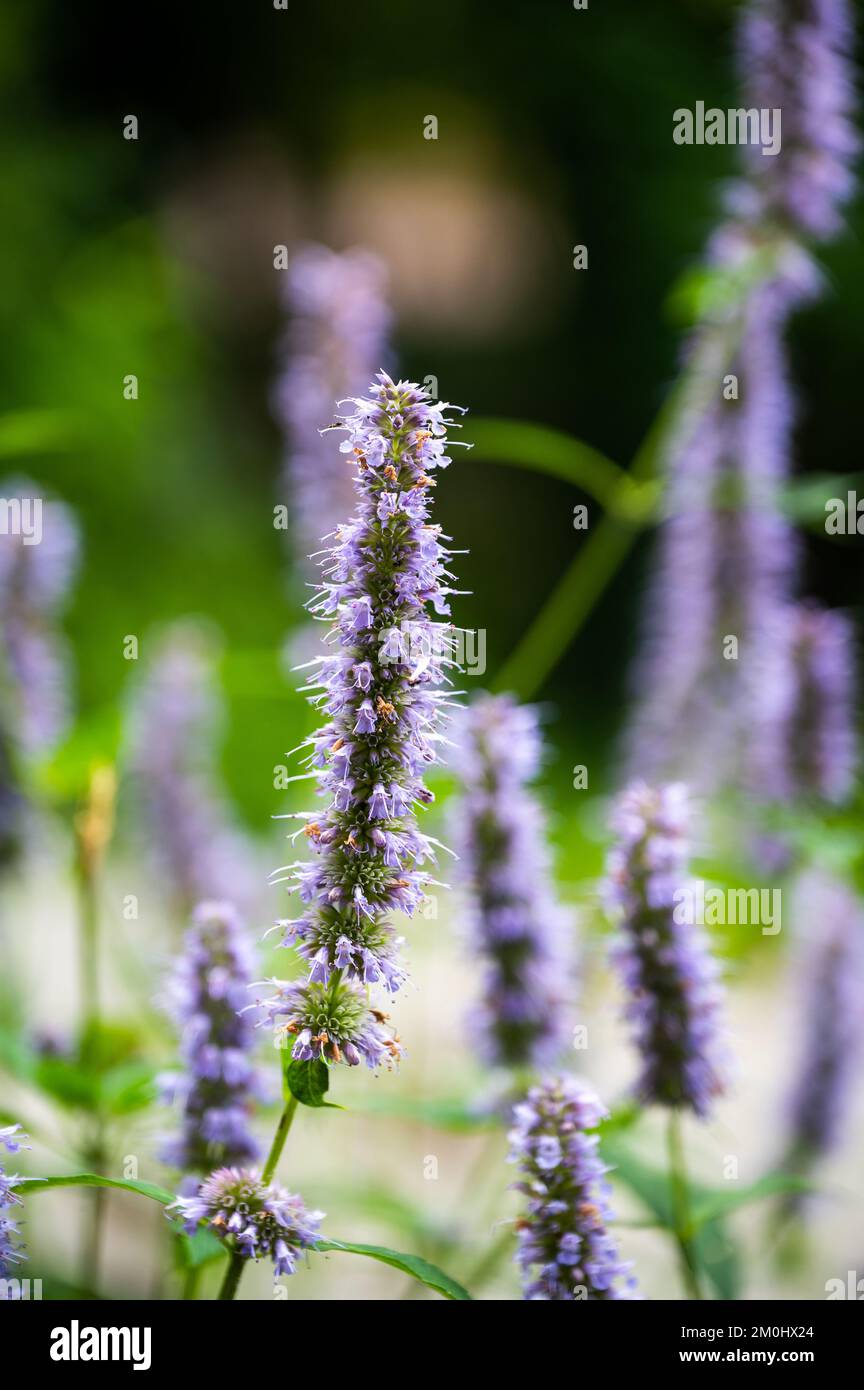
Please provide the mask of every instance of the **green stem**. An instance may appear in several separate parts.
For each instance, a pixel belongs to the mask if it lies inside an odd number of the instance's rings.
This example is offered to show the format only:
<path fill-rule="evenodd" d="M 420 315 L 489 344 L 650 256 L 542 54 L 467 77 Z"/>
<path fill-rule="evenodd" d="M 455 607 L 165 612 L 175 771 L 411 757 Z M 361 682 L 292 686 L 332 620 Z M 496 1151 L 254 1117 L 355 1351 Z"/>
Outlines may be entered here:
<path fill-rule="evenodd" d="M 683 1140 L 679 1113 L 676 1108 L 670 1108 L 667 1133 L 670 1185 L 675 1237 L 678 1245 L 683 1279 L 690 1298 L 701 1300 L 702 1296 L 694 1250 L 690 1212 L 689 1188 L 685 1164 Z"/>
<path fill-rule="evenodd" d="M 183 1287 L 182 1299 L 185 1301 L 193 1301 L 196 1299 L 201 1270 L 200 1266 L 192 1266 L 186 1272 Z"/>
<path fill-rule="evenodd" d="M 262 1172 L 262 1180 L 266 1185 L 271 1181 L 280 1158 L 298 1106 L 298 1100 L 292 1095 L 281 1115 L 267 1159 Z"/>
<path fill-rule="evenodd" d="M 297 1098 L 292 1095 L 283 1109 L 262 1173 L 262 1182 L 266 1185 L 272 1180 L 281 1155 L 298 1106 Z M 218 1301 L 229 1301 L 235 1299 L 247 1258 L 235 1250 L 231 1256 L 218 1297 Z"/>
<path fill-rule="evenodd" d="M 715 398 L 719 382 L 734 357 L 743 328 L 740 304 L 736 312 L 705 327 L 685 370 L 658 415 L 613 496 L 609 511 L 582 546 L 558 585 L 494 681 L 493 688 L 515 692 L 522 700 L 533 698 L 584 623 L 629 553 L 642 529 L 653 518 L 650 489 L 643 490 L 656 473 L 658 460 L 665 455 L 685 419 L 697 419 Z"/>
<path fill-rule="evenodd" d="M 235 1298 L 246 1262 L 246 1257 L 235 1250 L 231 1255 L 223 1283 L 218 1294 L 218 1301 L 230 1301 Z"/>

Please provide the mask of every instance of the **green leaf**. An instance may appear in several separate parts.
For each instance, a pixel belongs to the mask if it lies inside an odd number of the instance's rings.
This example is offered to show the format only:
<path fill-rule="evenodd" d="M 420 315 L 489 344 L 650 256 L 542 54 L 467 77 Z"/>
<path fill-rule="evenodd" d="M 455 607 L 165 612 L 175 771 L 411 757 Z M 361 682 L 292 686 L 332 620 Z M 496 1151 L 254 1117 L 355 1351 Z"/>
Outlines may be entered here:
<path fill-rule="evenodd" d="M 147 1197 L 164 1205 L 168 1205 L 176 1200 L 176 1195 L 157 1185 L 136 1180 L 121 1180 L 90 1173 L 75 1174 L 42 1178 L 24 1178 L 14 1184 L 14 1190 L 22 1195 L 32 1195 L 54 1188 L 76 1186 L 102 1187 L 123 1190 Z"/>
<path fill-rule="evenodd" d="M 193 1234 L 189 1235 L 179 1230 L 176 1245 L 178 1262 L 183 1269 L 199 1268 L 226 1255 L 226 1246 L 214 1233 L 204 1226 Z"/>
<path fill-rule="evenodd" d="M 741 1189 L 703 1191 L 700 1201 L 694 1204 L 692 1223 L 694 1228 L 698 1228 L 720 1216 L 724 1216 L 746 1205 L 778 1195 L 814 1191 L 814 1185 L 805 1178 L 792 1174 L 778 1173 L 767 1174 L 755 1183 Z"/>
<path fill-rule="evenodd" d="M 632 1154 L 615 1139 L 600 1138 L 602 1155 L 613 1167 L 613 1176 L 628 1186 L 656 1218 L 661 1227 L 674 1233 L 675 1225 L 668 1175 Z M 694 1230 L 693 1251 L 701 1271 L 711 1282 L 721 1299 L 733 1299 L 737 1296 L 740 1280 L 740 1266 L 736 1247 L 718 1214 L 712 1219 L 706 1220 Z M 712 1194 L 710 1190 L 691 1183 L 690 1194 L 693 1211 Z"/>
<path fill-rule="evenodd" d="M 451 1300 L 471 1301 L 471 1296 L 462 1286 L 445 1274 L 436 1266 L 420 1257 L 397 1252 L 385 1247 L 332 1240 L 320 1240 L 314 1248 L 321 1253 L 332 1251 L 358 1254 L 374 1259 L 400 1270 Z"/>
<path fill-rule="evenodd" d="M 291 1059 L 290 1054 L 286 1050 L 283 1054 L 283 1095 L 286 1100 L 293 1096 L 299 1102 L 312 1108 L 342 1108 L 324 1100 L 329 1088 L 329 1069 L 321 1059 L 303 1061 Z"/>

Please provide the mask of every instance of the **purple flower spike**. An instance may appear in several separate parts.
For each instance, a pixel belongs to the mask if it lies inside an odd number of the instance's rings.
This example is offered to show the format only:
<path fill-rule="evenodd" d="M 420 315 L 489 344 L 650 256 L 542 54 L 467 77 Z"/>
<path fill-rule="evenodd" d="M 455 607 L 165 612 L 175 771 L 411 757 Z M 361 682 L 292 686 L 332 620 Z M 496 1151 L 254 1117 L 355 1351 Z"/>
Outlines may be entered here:
<path fill-rule="evenodd" d="M 40 487 L 26 479 L 8 481 L 0 489 L 8 508 L 14 509 L 18 524 L 12 525 L 13 510 L 5 533 L 0 537 L 0 660 L 7 688 L 4 699 L 11 713 L 7 733 L 27 757 L 47 754 L 66 731 L 71 715 L 68 651 L 58 626 L 78 564 L 79 531 L 72 512 L 62 501 L 44 499 Z"/>
<path fill-rule="evenodd" d="M 155 861 L 154 868 L 178 910 L 186 917 L 199 901 L 224 898 L 247 910 L 256 898 L 257 872 L 252 845 L 237 827 L 219 774 L 217 749 L 225 716 L 217 681 L 215 645 L 207 628 L 193 621 L 182 620 L 168 627 L 155 642 L 154 652 L 140 680 L 134 686 L 130 710 L 126 756 L 133 787 L 147 822 Z"/>
<path fill-rule="evenodd" d="M 853 121 L 855 103 L 852 24 L 849 4 L 842 0 L 752 0 L 743 8 L 739 40 L 739 61 L 744 84 L 744 107 L 782 110 L 782 147 L 776 155 L 765 157 L 758 146 L 744 146 L 750 186 L 737 194 L 753 219 L 774 219 L 789 224 L 792 231 L 822 239 L 838 231 L 842 208 L 854 190 L 853 166 L 860 145 Z"/>
<path fill-rule="evenodd" d="M 789 1149 L 793 1160 L 807 1165 L 834 1149 L 839 1142 L 851 1100 L 851 1087 L 860 1067 L 864 1045 L 864 918 L 857 896 L 839 881 L 819 876 L 809 880 L 802 890 L 801 917 L 806 926 L 809 940 L 800 963 L 800 986 L 801 1052 L 794 1087 L 788 1103 Z"/>
<path fill-rule="evenodd" d="M 486 1062 L 503 1068 L 550 1064 L 566 1041 L 567 956 L 565 943 L 570 921 L 553 894 L 542 808 L 527 786 L 537 773 L 543 752 L 536 711 L 518 705 L 512 697 L 484 695 L 459 714 L 452 733 L 457 752 L 453 760 L 464 789 L 452 837 L 460 849 L 460 875 L 470 901 L 473 950 L 485 967 L 483 1004 L 472 1018 L 472 1030 Z"/>
<path fill-rule="evenodd" d="M 21 1205 L 21 1199 L 13 1189 L 19 1180 L 16 1174 L 8 1174 L 0 1163 L 0 1281 L 14 1277 L 14 1269 L 27 1258 L 20 1236 L 20 1228 L 13 1213 L 15 1208 Z M 26 1142 L 27 1136 L 18 1124 L 0 1129 L 0 1148 L 4 1148 L 11 1154 L 30 1147 Z M 8 1285 L 5 1296 L 10 1300 L 14 1299 L 13 1285 Z"/>
<path fill-rule="evenodd" d="M 590 1089 L 570 1076 L 545 1081 L 531 1089 L 526 1100 L 514 1107 L 509 1161 L 518 1164 L 523 1178 L 514 1186 L 527 1197 L 527 1212 L 519 1219 L 517 1261 L 522 1271 L 524 1298 L 530 1301 L 582 1301 L 631 1300 L 638 1297 L 628 1263 L 622 1262 L 607 1226 L 614 1216 L 608 1205 L 607 1167 L 598 1155 L 598 1137 L 591 1133 L 608 1114 Z"/>
<path fill-rule="evenodd" d="M 809 601 L 788 609 L 777 633 L 786 660 L 775 688 L 765 681 L 764 726 L 760 729 L 758 770 L 763 787 L 779 798 L 800 794 L 809 794 L 838 805 L 851 794 L 857 762 L 854 709 L 855 684 L 853 628 L 848 618 L 840 612 L 826 610 Z"/>
<path fill-rule="evenodd" d="M 211 1173 L 193 1196 L 179 1198 L 165 1210 L 168 1217 L 180 1217 L 188 1234 L 193 1234 L 201 1222 L 222 1239 L 231 1238 L 237 1251 L 249 1259 L 268 1257 L 273 1260 L 274 1278 L 293 1274 L 302 1251 L 315 1247 L 324 1212 L 308 1210 L 300 1197 L 275 1184 L 265 1185 L 256 1169 L 224 1167 Z"/>
<path fill-rule="evenodd" d="M 172 1013 L 180 1033 L 183 1071 L 179 1076 L 165 1078 L 165 1098 L 182 1107 L 182 1133 L 163 1154 L 164 1160 L 187 1172 L 208 1172 L 215 1163 L 235 1163 L 258 1157 L 259 1148 L 250 1130 L 250 1116 L 255 1100 L 263 1097 L 262 1082 L 252 1060 L 256 1039 L 254 1023 L 241 1013 L 248 1001 L 248 981 L 253 971 L 252 953 L 232 905 L 224 903 L 202 903 L 196 910 L 170 990 Z"/>
<path fill-rule="evenodd" d="M 396 990 L 405 978 L 389 916 L 395 911 L 413 915 L 424 900 L 429 876 L 421 866 L 434 858 L 432 844 L 418 829 L 413 805 L 433 800 L 422 779 L 428 765 L 437 760 L 454 642 L 452 626 L 431 621 L 427 608 L 446 614 L 450 587 L 449 553 L 430 517 L 429 497 L 435 469 L 448 465 L 446 405 L 433 404 L 425 390 L 382 374 L 342 425 L 349 438 L 340 446 L 354 466 L 358 507 L 322 560 L 323 579 L 308 607 L 331 627 L 332 654 L 319 658 L 309 688 L 325 722 L 306 742 L 308 765 L 327 804 L 321 816 L 308 819 L 304 830 L 314 855 L 312 862 L 286 866 L 285 876 L 300 896 L 300 914 L 284 925 L 284 945 L 295 945 L 308 964 L 310 981 L 325 988 L 335 975 Z M 393 632 L 405 638 L 402 654 L 393 654 Z"/>
<path fill-rule="evenodd" d="M 694 896 L 688 892 L 687 798 L 684 786 L 670 785 L 655 789 L 637 783 L 619 796 L 612 824 L 618 839 L 607 864 L 607 894 L 622 920 L 613 955 L 629 998 L 624 1015 L 633 1026 L 644 1066 L 636 1089 L 641 1101 L 673 1107 L 691 1107 L 700 1118 L 708 1115 L 713 1101 L 724 1089 L 725 1057 L 719 1034 L 719 1015 L 722 997 L 718 981 L 719 972 L 702 929 L 687 908 Z"/>
<path fill-rule="evenodd" d="M 292 498 L 297 540 L 304 555 L 310 556 L 351 511 L 353 504 L 353 473 L 329 436 L 318 433 L 332 419 L 333 403 L 361 393 L 386 356 L 386 344 L 392 317 L 384 299 L 386 273 L 383 264 L 370 253 L 357 249 L 338 254 L 321 245 L 303 247 L 292 259 L 287 279 L 286 307 L 292 316 L 284 347 L 285 367 L 274 394 L 274 410 L 286 436 L 285 493 Z"/>

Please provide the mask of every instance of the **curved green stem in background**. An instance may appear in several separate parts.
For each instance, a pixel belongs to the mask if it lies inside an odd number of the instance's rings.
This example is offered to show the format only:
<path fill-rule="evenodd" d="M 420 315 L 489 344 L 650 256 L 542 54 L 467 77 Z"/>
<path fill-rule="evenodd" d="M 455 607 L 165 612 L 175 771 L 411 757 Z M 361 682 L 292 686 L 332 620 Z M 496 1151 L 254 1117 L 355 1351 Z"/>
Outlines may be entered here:
<path fill-rule="evenodd" d="M 607 510 L 614 509 L 619 490 L 630 482 L 625 471 L 591 446 L 560 431 L 536 424 L 516 420 L 493 418 L 471 420 L 471 434 L 473 449 L 479 457 L 503 464 L 542 472 L 579 487 L 592 496 Z"/>
<path fill-rule="evenodd" d="M 557 465 L 547 470 L 578 483 L 599 498 L 618 475 L 605 516 L 583 545 L 555 589 L 494 680 L 492 689 L 513 692 L 523 700 L 533 698 L 578 632 L 622 564 L 644 526 L 653 519 L 659 491 L 658 460 L 667 455 L 671 444 L 686 419 L 697 420 L 715 397 L 719 382 L 734 358 L 743 328 L 742 311 L 746 295 L 742 288 L 740 301 L 721 318 L 702 326 L 686 366 L 636 454 L 629 472 L 624 472 L 585 445 L 572 440 L 571 473 Z M 528 438 L 527 458 L 512 457 L 530 468 L 539 466 L 535 437 L 516 434 L 510 452 L 515 457 L 518 438 Z M 765 278 L 773 262 L 762 262 Z M 484 440 L 484 424 L 481 420 L 480 440 Z M 746 294 L 754 285 L 746 281 Z M 564 462 L 563 448 L 558 463 Z"/>

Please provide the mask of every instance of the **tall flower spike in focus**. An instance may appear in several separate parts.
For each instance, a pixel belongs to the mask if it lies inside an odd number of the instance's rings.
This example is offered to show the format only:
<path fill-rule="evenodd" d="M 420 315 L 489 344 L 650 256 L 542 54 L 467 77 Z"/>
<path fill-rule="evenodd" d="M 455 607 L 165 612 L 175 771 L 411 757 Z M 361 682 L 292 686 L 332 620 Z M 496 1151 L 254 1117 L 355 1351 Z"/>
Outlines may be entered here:
<path fill-rule="evenodd" d="M 69 660 L 66 643 L 59 630 L 59 622 L 77 567 L 80 535 L 72 511 L 61 501 L 45 499 L 39 486 L 26 479 L 5 482 L 1 491 L 9 507 L 20 507 L 20 524 L 0 536 L 0 676 L 4 688 L 3 711 L 4 732 L 25 757 L 37 757 L 50 751 L 67 730 L 71 712 Z"/>
<path fill-rule="evenodd" d="M 201 1222 L 221 1238 L 232 1238 L 236 1249 L 243 1257 L 256 1260 L 265 1257 L 272 1258 L 274 1278 L 293 1274 L 302 1251 L 315 1247 L 324 1212 L 307 1210 L 301 1198 L 276 1184 L 265 1184 L 256 1169 L 225 1167 L 211 1173 L 194 1196 L 180 1197 L 165 1210 L 167 1215 L 181 1219 L 188 1234 L 194 1234 Z"/>
<path fill-rule="evenodd" d="M 308 688 L 326 721 L 304 744 L 325 807 L 319 816 L 304 815 L 306 835 L 314 858 L 279 871 L 299 892 L 301 916 L 281 923 L 284 945 L 295 945 L 309 967 L 309 985 L 334 985 L 326 1007 L 331 1008 L 344 981 L 380 985 L 394 992 L 405 978 L 390 913 L 413 914 L 423 901 L 430 878 L 422 866 L 434 857 L 432 842 L 418 829 L 414 807 L 434 800 L 422 779 L 426 768 L 437 759 L 443 708 L 451 699 L 447 669 L 453 665 L 453 626 L 431 620 L 427 610 L 447 616 L 451 577 L 440 528 L 430 521 L 429 493 L 434 485 L 433 470 L 448 465 L 446 404 L 434 404 L 421 387 L 380 374 L 368 397 L 353 401 L 357 409 L 340 425 L 349 435 L 341 450 L 354 460 L 357 508 L 322 559 L 324 578 L 309 605 L 315 617 L 331 625 L 332 654 L 315 659 L 317 671 Z"/>
<path fill-rule="evenodd" d="M 322 424 L 330 418 L 334 403 L 362 392 L 385 357 L 391 315 L 385 299 L 386 271 L 380 259 L 360 248 L 337 253 L 322 245 L 307 245 L 294 255 L 287 273 L 285 304 L 291 316 L 283 350 L 284 368 L 274 390 L 274 409 L 285 436 L 284 493 L 291 498 L 299 552 L 308 558 L 351 512 L 353 500 L 353 471 L 332 447 L 332 440 L 319 434 Z"/>
<path fill-rule="evenodd" d="M 619 796 L 612 823 L 617 839 L 607 864 L 607 896 L 622 920 L 613 955 L 627 993 L 625 1016 L 633 1026 L 643 1065 L 636 1090 L 641 1101 L 671 1107 L 689 1107 L 702 1118 L 708 1115 L 713 1101 L 724 1089 L 725 1050 L 718 1027 L 722 999 L 718 971 L 703 930 L 688 907 L 688 814 L 686 788 L 676 784 L 653 789 L 637 783 Z"/>
<path fill-rule="evenodd" d="M 522 1272 L 524 1298 L 531 1301 L 593 1301 L 638 1299 L 630 1264 L 621 1261 L 615 1241 L 606 1227 L 613 1218 L 607 1199 L 606 1167 L 598 1153 L 599 1137 L 591 1132 L 608 1114 L 590 1089 L 570 1076 L 550 1079 L 531 1089 L 525 1101 L 514 1106 L 509 1161 L 519 1165 L 522 1179 L 514 1186 L 527 1197 L 527 1210 L 517 1223 L 518 1245 L 516 1259 Z"/>
<path fill-rule="evenodd" d="M 236 824 L 221 779 L 218 764 L 218 745 L 225 714 L 218 686 L 215 644 L 207 628 L 193 620 L 178 620 L 162 632 L 155 641 L 152 656 L 132 692 L 128 718 L 126 766 L 147 825 L 155 871 L 178 912 L 187 917 L 198 902 L 213 898 L 237 903 L 244 912 L 254 902 L 258 875 L 253 846 Z"/>
<path fill-rule="evenodd" d="M 183 1112 L 181 1132 L 162 1157 L 185 1172 L 209 1172 L 215 1164 L 233 1164 L 256 1158 L 260 1149 L 249 1127 L 254 1100 L 263 1098 L 262 1083 L 252 1058 L 256 1039 L 254 1023 L 240 1012 L 248 1001 L 248 982 L 253 970 L 252 953 L 234 908 L 228 903 L 201 903 L 196 909 L 170 989 L 170 1008 L 180 1034 L 183 1072 L 165 1079 L 165 1096 Z"/>
<path fill-rule="evenodd" d="M 787 1103 L 787 1163 L 806 1169 L 837 1146 L 852 1098 L 852 1086 L 864 1058 L 864 915 L 855 893 L 839 881 L 821 876 L 809 878 L 801 888 L 799 916 L 809 938 L 801 954 L 799 990 L 800 1054 L 795 1083 Z"/>
<path fill-rule="evenodd" d="M 16 1175 L 7 1173 L 0 1163 L 0 1281 L 14 1278 L 14 1269 L 27 1258 L 20 1236 L 20 1229 L 14 1214 L 14 1209 L 22 1204 L 14 1189 L 17 1179 Z M 21 1126 L 17 1124 L 0 1129 L 0 1148 L 5 1148 L 7 1152 L 14 1153 L 29 1146 L 26 1142 L 27 1136 L 21 1131 Z M 6 1297 L 11 1300 L 14 1296 L 11 1285 L 7 1285 Z"/>
<path fill-rule="evenodd" d="M 463 790 L 451 836 L 460 849 L 459 875 L 470 902 L 472 949 L 484 967 L 483 1001 L 472 1019 L 472 1031 L 486 1061 L 492 1065 L 515 1068 L 550 1064 L 566 1042 L 567 956 L 565 944 L 569 921 L 552 888 L 543 811 L 528 786 L 539 770 L 543 750 L 536 710 L 519 705 L 510 695 L 483 695 L 458 714 L 453 726 L 454 762 Z"/>
<path fill-rule="evenodd" d="M 839 230 L 842 208 L 855 189 L 853 167 L 860 143 L 853 122 L 855 105 L 854 38 L 851 10 L 847 0 L 751 0 L 743 6 L 739 34 L 739 65 L 744 85 L 744 107 L 782 111 L 780 152 L 765 158 L 759 145 L 744 145 L 744 155 L 748 168 L 748 184 L 735 190 L 734 200 L 745 214 L 756 220 L 776 220 L 800 234 L 824 239 Z"/>

